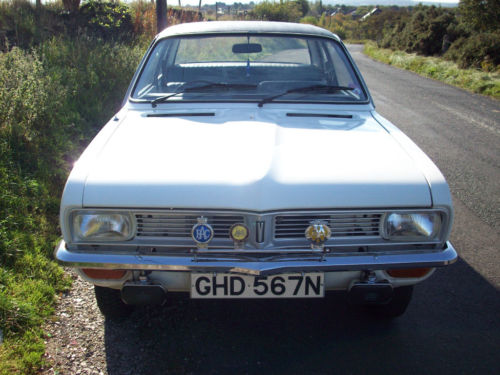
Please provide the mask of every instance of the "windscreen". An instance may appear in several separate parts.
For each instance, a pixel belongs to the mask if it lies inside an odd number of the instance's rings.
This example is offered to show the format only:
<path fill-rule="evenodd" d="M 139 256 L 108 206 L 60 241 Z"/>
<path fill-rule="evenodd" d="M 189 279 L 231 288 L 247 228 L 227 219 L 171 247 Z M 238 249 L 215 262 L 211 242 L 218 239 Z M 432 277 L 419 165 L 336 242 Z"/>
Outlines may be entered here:
<path fill-rule="evenodd" d="M 133 90 L 132 99 L 150 101 L 160 98 L 165 102 L 172 101 L 259 101 L 271 97 L 273 101 L 300 102 L 366 102 L 367 97 L 341 45 L 333 39 L 301 36 L 251 35 L 209 35 L 167 38 L 157 42 L 150 54 Z"/>

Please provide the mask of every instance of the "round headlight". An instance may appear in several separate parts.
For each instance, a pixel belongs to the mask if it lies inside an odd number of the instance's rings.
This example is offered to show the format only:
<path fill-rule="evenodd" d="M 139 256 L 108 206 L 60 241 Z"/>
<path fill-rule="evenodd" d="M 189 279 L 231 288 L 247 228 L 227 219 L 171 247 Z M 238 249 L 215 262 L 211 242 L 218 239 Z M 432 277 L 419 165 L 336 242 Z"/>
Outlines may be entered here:
<path fill-rule="evenodd" d="M 413 241 L 430 240 L 435 240 L 438 238 L 442 225 L 442 218 L 440 212 L 430 212 L 428 213 L 391 213 L 387 214 L 384 223 L 384 238 L 391 240 Z"/>
<path fill-rule="evenodd" d="M 73 232 L 77 241 L 96 241 L 100 240 L 107 241 L 119 241 L 128 240 L 132 234 L 132 222 L 130 216 L 126 214 L 112 213 L 86 213 L 78 212 L 73 217 Z"/>

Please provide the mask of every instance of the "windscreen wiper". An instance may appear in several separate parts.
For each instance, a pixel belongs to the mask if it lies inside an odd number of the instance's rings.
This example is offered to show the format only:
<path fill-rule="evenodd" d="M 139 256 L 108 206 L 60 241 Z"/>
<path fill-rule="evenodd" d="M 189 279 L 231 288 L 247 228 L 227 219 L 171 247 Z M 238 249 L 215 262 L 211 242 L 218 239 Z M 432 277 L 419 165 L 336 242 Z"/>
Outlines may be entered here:
<path fill-rule="evenodd" d="M 208 89 L 216 88 L 235 89 L 254 89 L 258 86 L 254 84 L 234 83 L 221 83 L 199 80 L 197 81 L 192 81 L 184 83 L 178 87 L 176 91 L 171 94 L 159 97 L 151 101 L 151 104 L 153 108 L 159 103 L 165 102 L 170 98 L 178 95 L 182 93 L 189 92 L 202 91 Z M 198 86 L 190 87 L 191 84 L 202 84 Z"/>
<path fill-rule="evenodd" d="M 297 93 L 315 91 L 325 91 L 326 93 L 330 93 L 338 91 L 347 90 L 354 90 L 354 88 L 345 86 L 325 85 L 310 85 L 312 86 L 298 87 L 292 88 L 288 90 L 275 95 L 264 98 L 258 103 L 258 107 L 262 107 L 266 103 L 272 102 L 275 99 L 281 97 L 290 93 Z"/>

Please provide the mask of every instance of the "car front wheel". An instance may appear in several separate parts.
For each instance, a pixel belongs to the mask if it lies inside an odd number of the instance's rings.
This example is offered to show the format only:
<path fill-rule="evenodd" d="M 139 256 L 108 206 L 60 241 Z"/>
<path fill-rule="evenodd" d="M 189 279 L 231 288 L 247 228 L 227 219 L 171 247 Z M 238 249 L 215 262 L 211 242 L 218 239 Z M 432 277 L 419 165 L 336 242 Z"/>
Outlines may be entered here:
<path fill-rule="evenodd" d="M 392 299 L 388 303 L 379 305 L 367 306 L 370 312 L 371 313 L 377 316 L 387 318 L 395 318 L 401 316 L 406 310 L 411 300 L 413 291 L 413 285 L 405 286 L 394 288 L 393 293 Z"/>

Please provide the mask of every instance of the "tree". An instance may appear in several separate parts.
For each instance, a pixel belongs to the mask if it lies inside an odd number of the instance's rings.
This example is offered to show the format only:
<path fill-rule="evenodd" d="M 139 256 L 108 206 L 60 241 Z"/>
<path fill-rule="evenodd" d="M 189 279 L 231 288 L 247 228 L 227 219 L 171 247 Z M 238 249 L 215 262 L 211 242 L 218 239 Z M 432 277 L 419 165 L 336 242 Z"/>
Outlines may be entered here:
<path fill-rule="evenodd" d="M 299 7 L 301 11 L 302 15 L 302 16 L 306 16 L 310 9 L 309 6 L 309 2 L 306 0 L 294 0 L 294 1 Z"/>
<path fill-rule="evenodd" d="M 281 21 L 296 22 L 300 19 L 302 14 L 299 3 L 295 1 L 283 1 L 279 3 L 271 2 L 266 0 L 256 5 L 252 11 L 251 14 L 252 17 L 260 20 L 277 21 Z"/>
<path fill-rule="evenodd" d="M 322 13 L 323 15 L 324 10 L 322 2 L 322 0 L 318 0 L 313 4 L 312 5 L 310 9 L 314 16 L 321 16 Z"/>
<path fill-rule="evenodd" d="M 438 8 L 434 6 L 429 7 L 417 6 L 415 11 L 412 15 L 401 35 L 401 40 L 403 44 L 402 48 L 408 52 L 415 52 L 427 56 L 438 55 L 442 52 L 443 42 L 449 26 L 455 24 L 456 20 L 452 11 L 446 8 Z"/>
<path fill-rule="evenodd" d="M 80 0 L 62 0 L 64 8 L 70 12 L 76 12 L 79 8 L 80 4 Z M 37 2 L 38 4 L 38 1 Z"/>
<path fill-rule="evenodd" d="M 460 12 L 465 22 L 466 23 L 475 30 L 480 31 L 495 31 L 500 29 L 500 0 L 460 0 L 459 7 Z"/>

